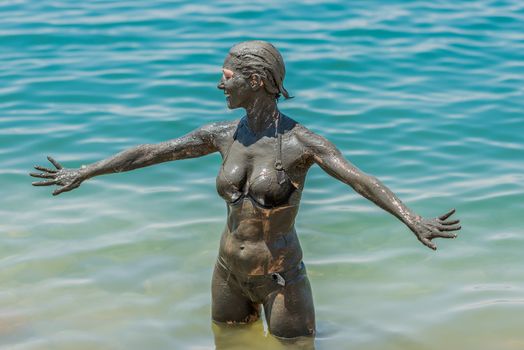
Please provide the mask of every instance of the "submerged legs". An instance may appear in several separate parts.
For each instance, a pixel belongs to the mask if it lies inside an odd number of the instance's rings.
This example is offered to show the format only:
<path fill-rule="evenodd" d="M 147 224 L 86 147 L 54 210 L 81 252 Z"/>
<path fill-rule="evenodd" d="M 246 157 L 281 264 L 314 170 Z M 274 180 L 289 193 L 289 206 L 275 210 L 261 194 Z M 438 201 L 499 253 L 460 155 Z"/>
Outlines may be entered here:
<path fill-rule="evenodd" d="M 304 336 L 314 336 L 315 332 L 315 319 L 313 302 L 311 290 L 308 278 L 305 273 L 296 279 L 287 283 L 280 291 L 270 294 L 264 304 L 264 309 L 270 333 L 280 338 L 294 338 Z"/>
<path fill-rule="evenodd" d="M 314 337 L 315 332 L 315 320 L 313 302 L 310 284 L 303 266 L 282 286 L 275 280 L 266 276 L 256 277 L 255 282 L 239 279 L 224 267 L 217 264 L 213 273 L 212 288 L 212 318 L 214 322 L 230 324 L 247 324 L 258 320 L 260 315 L 260 304 L 263 304 L 269 331 L 273 335 L 280 338 Z"/>

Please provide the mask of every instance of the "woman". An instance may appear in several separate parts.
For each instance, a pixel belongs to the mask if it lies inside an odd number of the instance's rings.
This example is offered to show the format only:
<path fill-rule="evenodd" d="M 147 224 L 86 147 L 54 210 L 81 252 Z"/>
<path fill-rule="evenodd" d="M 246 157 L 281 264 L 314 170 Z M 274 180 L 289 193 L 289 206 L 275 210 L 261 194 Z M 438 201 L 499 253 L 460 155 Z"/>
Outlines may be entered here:
<path fill-rule="evenodd" d="M 47 157 L 57 170 L 36 166 L 42 172 L 29 175 L 49 180 L 32 183 L 36 186 L 60 185 L 52 194 L 56 195 L 77 188 L 84 181 L 95 176 L 131 170 L 163 162 L 202 156 L 219 151 L 223 159 L 216 181 L 217 191 L 227 204 L 227 224 L 222 235 L 212 283 L 212 317 L 215 322 L 239 324 L 253 322 L 259 318 L 260 304 L 264 308 L 269 330 L 273 335 L 284 338 L 315 335 L 314 311 L 310 286 L 302 259 L 302 251 L 294 226 L 307 171 L 313 164 L 317 164 L 330 175 L 349 185 L 356 191 L 405 223 L 421 243 L 432 249 L 436 249 L 433 238 L 456 238 L 455 231 L 460 229 L 459 220 L 448 220 L 455 210 L 434 219 L 425 219 L 411 211 L 391 191 L 375 178 L 362 172 L 346 160 L 335 146 L 324 138 L 310 131 L 279 111 L 276 103 L 280 96 L 290 97 L 283 85 L 285 70 L 283 59 L 275 47 L 264 41 L 249 41 L 233 46 L 225 60 L 218 88 L 223 89 L 229 109 L 244 108 L 247 115 L 239 120 L 206 125 L 182 137 L 158 144 L 140 145 L 109 158 L 78 169 L 65 169 L 51 157 Z"/>

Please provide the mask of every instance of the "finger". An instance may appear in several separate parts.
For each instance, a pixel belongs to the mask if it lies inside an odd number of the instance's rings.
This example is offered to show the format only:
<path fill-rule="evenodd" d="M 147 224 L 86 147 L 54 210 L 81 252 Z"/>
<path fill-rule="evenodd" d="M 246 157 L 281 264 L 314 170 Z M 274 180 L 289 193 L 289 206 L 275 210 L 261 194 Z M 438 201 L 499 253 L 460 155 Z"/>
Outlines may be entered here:
<path fill-rule="evenodd" d="M 454 231 L 459 230 L 461 229 L 461 225 L 452 225 L 448 226 L 440 226 L 439 229 L 441 231 Z"/>
<path fill-rule="evenodd" d="M 54 181 L 46 181 L 36 182 L 32 182 L 32 185 L 35 186 L 46 186 L 55 185 L 56 183 L 56 181 L 52 180 Z"/>
<path fill-rule="evenodd" d="M 446 221 L 441 222 L 442 225 L 454 225 L 460 223 L 460 220 L 456 219 L 458 220 Z"/>
<path fill-rule="evenodd" d="M 456 238 L 457 236 L 457 234 L 445 232 L 441 232 L 434 234 L 434 237 L 445 238 Z"/>
<path fill-rule="evenodd" d="M 67 187 L 63 187 L 61 188 L 56 190 L 51 193 L 53 194 L 51 195 L 56 196 L 64 192 L 66 192 L 69 190 L 65 188 Z"/>
<path fill-rule="evenodd" d="M 59 170 L 63 168 L 58 162 L 51 157 L 49 156 L 47 156 L 47 159 Z"/>
<path fill-rule="evenodd" d="M 40 173 L 29 173 L 30 176 L 38 178 L 53 179 L 54 179 L 56 175 L 52 174 Z"/>
<path fill-rule="evenodd" d="M 421 238 L 421 242 L 428 247 L 433 250 L 436 250 L 437 248 L 436 244 L 432 242 L 428 239 L 423 238 L 422 240 Z"/>
<path fill-rule="evenodd" d="M 50 173 L 57 173 L 57 170 L 55 170 L 48 168 L 36 165 L 33 167 L 38 170 Z"/>
<path fill-rule="evenodd" d="M 70 191 L 75 188 L 77 188 L 70 185 L 66 186 L 64 186 L 55 190 L 52 194 L 55 196 L 60 194 L 64 192 Z"/>
<path fill-rule="evenodd" d="M 445 220 L 449 217 L 454 214 L 456 210 L 455 209 L 451 209 L 449 212 L 439 217 L 440 220 Z"/>

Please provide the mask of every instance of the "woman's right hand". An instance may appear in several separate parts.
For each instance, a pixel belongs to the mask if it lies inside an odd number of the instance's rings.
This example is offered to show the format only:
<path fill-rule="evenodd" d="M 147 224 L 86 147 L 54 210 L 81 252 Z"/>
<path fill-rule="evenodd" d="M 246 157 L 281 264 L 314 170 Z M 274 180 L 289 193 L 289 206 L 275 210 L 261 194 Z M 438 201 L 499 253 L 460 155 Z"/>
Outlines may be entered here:
<path fill-rule="evenodd" d="M 46 158 L 55 166 L 56 170 L 36 165 L 35 169 L 42 171 L 42 173 L 30 173 L 29 175 L 36 178 L 49 179 L 45 181 L 35 182 L 32 183 L 33 186 L 44 186 L 57 185 L 62 186 L 51 193 L 56 196 L 64 192 L 70 191 L 80 186 L 80 185 L 86 178 L 81 173 L 80 169 L 68 169 L 64 168 L 55 160 L 49 156 Z"/>

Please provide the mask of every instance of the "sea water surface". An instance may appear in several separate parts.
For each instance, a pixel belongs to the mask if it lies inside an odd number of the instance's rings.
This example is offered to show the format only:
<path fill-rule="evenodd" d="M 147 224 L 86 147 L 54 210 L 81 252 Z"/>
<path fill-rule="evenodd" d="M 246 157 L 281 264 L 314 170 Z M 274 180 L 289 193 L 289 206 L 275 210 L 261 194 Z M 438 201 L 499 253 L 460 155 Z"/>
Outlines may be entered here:
<path fill-rule="evenodd" d="M 3 0 L 0 9 L 0 348 L 12 350 L 69 349 L 214 349 L 215 339 L 210 319 L 210 279 L 227 208 L 215 190 L 215 178 L 221 160 L 218 154 L 92 179 L 73 192 L 52 198 L 50 188 L 32 187 L 28 174 L 34 164 L 47 165 L 46 154 L 73 168 L 103 159 L 134 145 L 160 142 L 180 136 L 203 124 L 242 117 L 242 110 L 227 110 L 222 92 L 215 89 L 228 48 L 244 39 L 270 40 L 281 50 L 287 65 L 286 87 L 296 98 L 279 102 L 282 111 L 333 142 L 360 169 L 379 178 L 420 216 L 437 216 L 455 207 L 464 227 L 456 240 L 438 240 L 436 253 L 420 244 L 403 224 L 315 166 L 308 175 L 297 226 L 314 295 L 318 329 L 316 349 L 400 350 L 423 349 L 479 349 L 521 350 L 524 346 L 524 3 L 520 1 L 204 1 L 55 1 Z M 251 326 L 214 330 L 221 349 L 280 349 L 286 347 L 265 333 L 262 321 Z"/>

